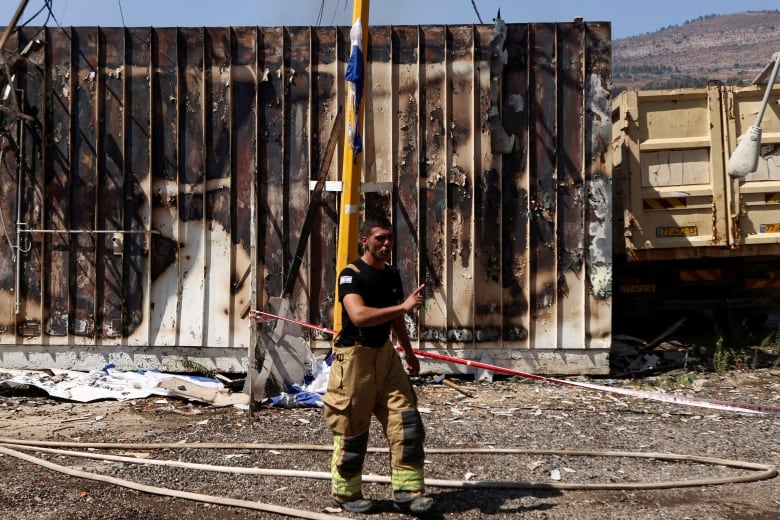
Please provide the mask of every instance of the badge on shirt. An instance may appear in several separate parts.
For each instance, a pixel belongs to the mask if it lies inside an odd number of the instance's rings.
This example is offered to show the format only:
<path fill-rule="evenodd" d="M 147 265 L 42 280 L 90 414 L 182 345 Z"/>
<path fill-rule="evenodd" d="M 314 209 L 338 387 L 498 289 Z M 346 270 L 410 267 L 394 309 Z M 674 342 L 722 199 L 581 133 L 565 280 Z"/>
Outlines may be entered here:
<path fill-rule="evenodd" d="M 341 276 L 339 280 L 339 284 L 348 284 L 352 283 L 352 276 L 350 275 L 343 275 L 345 276 Z"/>

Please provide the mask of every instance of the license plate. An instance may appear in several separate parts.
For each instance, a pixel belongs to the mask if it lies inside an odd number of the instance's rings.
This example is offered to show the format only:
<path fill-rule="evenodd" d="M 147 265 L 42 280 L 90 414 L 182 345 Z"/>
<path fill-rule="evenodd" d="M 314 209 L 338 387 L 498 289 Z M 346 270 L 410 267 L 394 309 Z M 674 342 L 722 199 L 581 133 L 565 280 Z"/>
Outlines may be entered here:
<path fill-rule="evenodd" d="M 763 233 L 779 233 L 780 231 L 780 223 L 775 223 L 771 224 L 761 224 L 760 227 L 760 232 Z"/>
<path fill-rule="evenodd" d="M 660 238 L 678 237 L 697 236 L 698 234 L 698 230 L 696 226 L 683 226 L 679 227 L 660 227 L 656 228 L 656 236 Z"/>
<path fill-rule="evenodd" d="M 653 284 L 628 284 L 620 286 L 623 293 L 640 294 L 651 294 L 656 292 L 656 286 Z"/>

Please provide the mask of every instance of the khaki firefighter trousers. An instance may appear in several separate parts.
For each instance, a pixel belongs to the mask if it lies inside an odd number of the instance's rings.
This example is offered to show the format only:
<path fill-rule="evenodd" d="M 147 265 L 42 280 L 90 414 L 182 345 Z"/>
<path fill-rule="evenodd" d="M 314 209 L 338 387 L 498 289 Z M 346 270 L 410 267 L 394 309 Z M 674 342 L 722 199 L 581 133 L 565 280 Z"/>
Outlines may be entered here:
<path fill-rule="evenodd" d="M 407 491 L 416 495 L 425 491 L 423 473 L 425 432 L 417 406 L 417 397 L 399 356 L 388 342 L 378 349 L 357 344 L 350 347 L 334 347 L 327 391 L 323 398 L 325 422 L 334 434 L 334 447 L 331 468 L 333 497 L 341 501 L 362 498 L 362 469 L 368 445 L 369 428 L 372 414 L 379 421 L 388 440 L 390 456 L 392 491 Z"/>

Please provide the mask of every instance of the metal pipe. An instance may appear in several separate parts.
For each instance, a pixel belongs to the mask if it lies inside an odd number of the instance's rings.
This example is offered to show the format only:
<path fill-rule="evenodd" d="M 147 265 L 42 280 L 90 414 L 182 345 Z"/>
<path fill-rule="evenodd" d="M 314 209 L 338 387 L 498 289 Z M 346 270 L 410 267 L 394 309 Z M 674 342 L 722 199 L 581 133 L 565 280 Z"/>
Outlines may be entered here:
<path fill-rule="evenodd" d="M 25 225 L 21 221 L 21 207 L 23 186 L 22 181 L 22 176 L 24 169 L 24 160 L 22 152 L 24 149 L 24 133 L 21 127 L 21 122 L 17 120 L 17 129 L 19 158 L 17 166 L 17 209 L 16 226 L 15 281 L 15 314 L 19 314 L 21 305 L 20 294 L 21 261 L 20 254 L 22 251 L 20 246 L 21 232 L 21 227 Z"/>
<path fill-rule="evenodd" d="M 82 233 L 97 234 L 160 234 L 160 232 L 156 230 L 63 230 L 41 229 L 26 229 L 19 231 L 23 233 L 29 233 L 62 234 L 78 234 Z"/>
<path fill-rule="evenodd" d="M 250 236 L 250 264 L 247 271 L 248 275 L 251 269 L 249 295 L 249 307 L 257 307 L 258 293 L 257 287 L 258 283 L 258 230 L 257 213 L 258 189 L 257 185 L 258 179 L 257 168 L 253 168 L 251 176 L 250 189 L 250 200 L 254 202 L 250 203 L 250 220 L 249 224 Z M 250 324 L 249 333 L 249 338 L 246 382 L 249 396 L 248 416 L 254 418 L 255 406 L 255 394 L 254 383 L 258 370 L 262 367 L 257 367 L 256 356 L 257 342 L 260 338 L 256 326 Z M 235 137 L 231 131 L 231 140 Z M 254 93 L 259 97 L 259 90 Z M 260 127 L 259 120 L 257 124 Z"/>
<path fill-rule="evenodd" d="M 759 127 L 768 102 L 769 97 L 775 81 L 780 65 L 780 52 L 776 52 L 773 56 L 774 64 L 773 70 L 770 77 L 767 80 L 767 85 L 761 105 L 754 126 Z"/>
<path fill-rule="evenodd" d="M 774 66 L 771 74 L 767 79 L 767 84 L 763 99 L 758 112 L 755 123 L 745 132 L 735 150 L 728 160 L 727 167 L 727 174 L 732 177 L 737 178 L 742 178 L 753 172 L 757 169 L 760 152 L 762 131 L 760 125 L 764 113 L 773 87 L 780 63 L 780 52 L 776 52 L 773 56 Z"/>
<path fill-rule="evenodd" d="M 0 223 L 3 229 L 3 233 L 8 243 L 12 256 L 12 260 L 15 264 L 16 260 L 16 248 L 12 242 L 9 235 L 6 227 L 4 218 L 2 212 L 2 208 L 0 208 Z M 0 168 L 2 168 L 3 162 L 4 153 L 4 149 L 0 149 Z"/>

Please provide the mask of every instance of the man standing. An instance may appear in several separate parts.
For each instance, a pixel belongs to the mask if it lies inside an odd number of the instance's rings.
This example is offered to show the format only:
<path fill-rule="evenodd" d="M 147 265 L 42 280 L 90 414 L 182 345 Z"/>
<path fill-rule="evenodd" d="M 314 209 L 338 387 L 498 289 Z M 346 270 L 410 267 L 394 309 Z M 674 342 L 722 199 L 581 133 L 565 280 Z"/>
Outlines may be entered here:
<path fill-rule="evenodd" d="M 434 499 L 424 496 L 424 448 L 425 432 L 417 406 L 416 394 L 390 339 L 391 328 L 403 350 L 409 373 L 419 374 L 419 362 L 413 353 L 404 322 L 404 314 L 420 308 L 424 301 L 422 284 L 404 299 L 399 271 L 389 263 L 394 240 L 391 223 L 385 217 L 365 220 L 360 231 L 363 255 L 338 273 L 338 296 L 342 306 L 342 330 L 335 340 L 327 392 L 323 398 L 325 421 L 334 434 L 334 445 L 331 469 L 333 502 L 344 510 L 354 513 L 369 513 L 373 502 L 364 498 L 362 492 L 362 468 L 367 449 L 371 416 L 376 416 L 384 431 L 390 447 L 391 478 L 394 502 L 398 509 L 418 515 L 426 514 L 433 509 Z"/>

